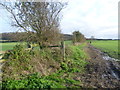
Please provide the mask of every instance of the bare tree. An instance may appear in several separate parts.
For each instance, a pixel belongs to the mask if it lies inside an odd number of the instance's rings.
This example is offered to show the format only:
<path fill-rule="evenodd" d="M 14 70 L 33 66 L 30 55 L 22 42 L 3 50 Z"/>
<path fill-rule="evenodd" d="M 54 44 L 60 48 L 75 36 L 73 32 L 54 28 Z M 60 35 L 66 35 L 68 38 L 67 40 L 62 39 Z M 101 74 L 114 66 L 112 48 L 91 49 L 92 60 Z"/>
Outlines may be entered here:
<path fill-rule="evenodd" d="M 66 4 L 65 3 L 57 2 L 17 2 L 13 3 L 9 3 L 5 4 L 0 3 L 0 5 L 4 7 L 12 16 L 13 20 L 13 24 L 11 25 L 18 27 L 22 28 L 22 29 L 28 33 L 30 41 L 31 40 L 33 40 L 36 41 L 39 45 L 41 49 L 42 44 L 43 45 L 51 44 L 55 42 L 59 42 L 60 38 L 60 31 L 59 27 L 61 15 L 60 13 L 62 9 L 63 9 Z M 33 38 L 35 39 L 30 39 Z"/>

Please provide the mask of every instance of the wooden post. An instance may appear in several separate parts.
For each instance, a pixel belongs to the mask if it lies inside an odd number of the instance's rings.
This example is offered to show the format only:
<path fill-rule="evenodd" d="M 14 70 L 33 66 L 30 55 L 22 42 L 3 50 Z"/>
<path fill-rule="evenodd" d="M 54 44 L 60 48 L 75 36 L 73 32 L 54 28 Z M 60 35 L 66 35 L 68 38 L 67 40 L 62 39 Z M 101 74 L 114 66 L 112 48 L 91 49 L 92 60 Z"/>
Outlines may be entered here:
<path fill-rule="evenodd" d="M 63 40 L 61 43 L 61 51 L 63 56 L 63 60 L 65 60 L 65 45 Z"/>

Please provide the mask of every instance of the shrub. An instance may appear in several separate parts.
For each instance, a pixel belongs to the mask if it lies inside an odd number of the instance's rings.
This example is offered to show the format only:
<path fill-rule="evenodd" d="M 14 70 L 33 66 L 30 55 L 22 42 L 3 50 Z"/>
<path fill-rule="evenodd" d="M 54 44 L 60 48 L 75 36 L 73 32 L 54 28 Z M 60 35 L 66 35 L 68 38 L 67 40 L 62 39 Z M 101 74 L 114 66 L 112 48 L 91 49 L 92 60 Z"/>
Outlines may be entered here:
<path fill-rule="evenodd" d="M 26 50 L 25 49 L 22 45 L 17 45 L 12 49 L 14 50 L 11 50 L 6 53 L 5 54 L 3 57 L 3 59 L 8 59 L 17 61 L 24 62 L 30 60 L 31 56 L 30 57 L 30 52 Z"/>
<path fill-rule="evenodd" d="M 18 78 L 19 76 L 20 75 L 24 73 L 22 72 L 29 73 L 32 71 L 32 64 L 31 66 L 29 62 L 31 59 L 30 51 L 26 50 L 25 49 L 22 45 L 16 45 L 13 49 L 13 50 L 6 52 L 4 56 L 3 57 L 5 60 L 6 58 L 6 63 L 5 64 L 2 68 L 3 74 L 3 79 L 8 78 Z"/>
<path fill-rule="evenodd" d="M 81 43 L 85 42 L 86 39 L 85 38 L 83 34 L 78 31 L 74 31 L 73 33 L 73 37 L 72 40 L 74 44 L 77 43 Z"/>

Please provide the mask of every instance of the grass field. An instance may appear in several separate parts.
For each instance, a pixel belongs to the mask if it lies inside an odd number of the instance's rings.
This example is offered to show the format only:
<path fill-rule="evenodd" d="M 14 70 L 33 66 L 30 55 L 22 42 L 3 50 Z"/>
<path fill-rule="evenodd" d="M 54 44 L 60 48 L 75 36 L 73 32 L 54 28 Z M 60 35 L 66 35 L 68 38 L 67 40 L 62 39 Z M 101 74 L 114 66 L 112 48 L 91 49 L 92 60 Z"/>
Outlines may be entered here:
<path fill-rule="evenodd" d="M 14 46 L 18 44 L 24 44 L 26 43 L 14 42 L 9 42 L 5 43 L 0 43 L 0 51 L 4 51 L 13 49 Z M 73 43 L 70 41 L 65 41 L 66 46 L 67 45 L 71 45 Z M 39 49 L 39 47 L 34 47 L 37 49 Z"/>
<path fill-rule="evenodd" d="M 94 40 L 96 41 L 92 41 L 92 45 L 96 47 L 106 53 L 110 56 L 116 58 L 118 58 L 118 52 L 120 55 L 120 52 L 118 50 L 118 41 L 116 40 L 100 40 L 102 41 Z"/>
<path fill-rule="evenodd" d="M 14 46 L 18 44 L 24 44 L 26 43 L 14 42 L 11 42 L 7 43 L 0 43 L 0 51 L 4 51 L 13 49 Z"/>
<path fill-rule="evenodd" d="M 65 45 L 69 45 L 73 44 L 72 41 L 68 40 L 70 41 L 65 41 Z"/>

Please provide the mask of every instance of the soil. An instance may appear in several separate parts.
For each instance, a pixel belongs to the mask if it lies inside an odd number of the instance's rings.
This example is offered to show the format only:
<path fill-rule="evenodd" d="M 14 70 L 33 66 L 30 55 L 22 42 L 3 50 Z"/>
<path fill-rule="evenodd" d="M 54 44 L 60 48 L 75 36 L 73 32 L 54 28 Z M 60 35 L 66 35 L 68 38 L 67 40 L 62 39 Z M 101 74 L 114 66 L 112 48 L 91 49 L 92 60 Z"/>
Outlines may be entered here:
<path fill-rule="evenodd" d="M 81 74 L 77 75 L 76 80 L 78 80 L 84 83 L 80 85 L 83 87 L 88 88 L 120 88 L 120 61 L 108 60 L 106 60 L 102 57 L 104 57 L 105 53 L 104 53 L 92 46 L 93 45 L 88 44 L 86 48 L 85 46 L 85 49 L 84 49 L 87 54 L 88 54 L 90 58 L 87 60 L 89 63 L 86 67 L 86 72 L 83 74 Z"/>

